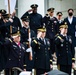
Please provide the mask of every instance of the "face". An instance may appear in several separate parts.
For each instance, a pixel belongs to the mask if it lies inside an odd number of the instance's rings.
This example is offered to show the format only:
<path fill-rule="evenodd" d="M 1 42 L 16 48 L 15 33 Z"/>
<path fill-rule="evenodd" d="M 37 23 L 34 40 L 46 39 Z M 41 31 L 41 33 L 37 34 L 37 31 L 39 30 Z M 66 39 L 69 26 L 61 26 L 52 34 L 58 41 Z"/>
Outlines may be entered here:
<path fill-rule="evenodd" d="M 67 34 L 67 28 L 62 28 L 60 29 L 61 33 L 66 34 Z"/>
<path fill-rule="evenodd" d="M 60 21 L 62 19 L 62 15 L 57 15 L 57 17 Z"/>
<path fill-rule="evenodd" d="M 71 10 L 69 10 L 68 13 L 69 16 L 72 16 L 74 12 Z"/>
<path fill-rule="evenodd" d="M 54 15 L 54 12 L 49 11 L 49 15 L 52 16 Z"/>
<path fill-rule="evenodd" d="M 37 8 L 31 8 L 33 9 L 33 13 L 37 13 Z"/>
<path fill-rule="evenodd" d="M 20 35 L 18 35 L 18 36 L 14 38 L 14 42 L 18 42 L 16 43 L 20 42 Z"/>
<path fill-rule="evenodd" d="M 26 26 L 26 29 L 29 25 L 29 22 L 27 21 L 22 21 L 22 22 L 25 28 Z"/>

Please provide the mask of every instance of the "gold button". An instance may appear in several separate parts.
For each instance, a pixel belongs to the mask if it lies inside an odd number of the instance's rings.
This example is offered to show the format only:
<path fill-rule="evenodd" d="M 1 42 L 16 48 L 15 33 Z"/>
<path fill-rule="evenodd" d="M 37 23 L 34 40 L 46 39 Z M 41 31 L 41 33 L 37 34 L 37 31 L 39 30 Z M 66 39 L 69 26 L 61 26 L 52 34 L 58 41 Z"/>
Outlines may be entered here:
<path fill-rule="evenodd" d="M 37 48 L 40 49 L 40 47 Z"/>
<path fill-rule="evenodd" d="M 21 58 L 21 56 L 18 57 Z"/>
<path fill-rule="evenodd" d="M 65 49 L 68 50 L 68 48 Z"/>
<path fill-rule="evenodd" d="M 10 58 L 9 60 L 11 60 Z"/>
<path fill-rule="evenodd" d="M 52 31 L 53 33 L 53 30 Z"/>
<path fill-rule="evenodd" d="M 19 60 L 20 62 L 20 59 Z"/>
<path fill-rule="evenodd" d="M 47 49 L 50 50 L 50 48 Z"/>

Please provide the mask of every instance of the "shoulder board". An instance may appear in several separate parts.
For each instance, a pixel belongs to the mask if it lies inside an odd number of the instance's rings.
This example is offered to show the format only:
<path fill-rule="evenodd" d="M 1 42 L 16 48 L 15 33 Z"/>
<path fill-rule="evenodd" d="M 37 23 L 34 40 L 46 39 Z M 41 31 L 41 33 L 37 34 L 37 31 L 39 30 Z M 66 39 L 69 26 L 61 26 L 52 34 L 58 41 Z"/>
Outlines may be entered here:
<path fill-rule="evenodd" d="M 34 43 L 38 44 L 38 43 L 35 39 L 34 41 L 33 39 Z"/>
<path fill-rule="evenodd" d="M 56 37 L 59 38 L 60 40 L 64 40 L 59 36 Z"/>
<path fill-rule="evenodd" d="M 14 42 L 10 39 L 9 37 L 9 41 L 12 42 Z"/>

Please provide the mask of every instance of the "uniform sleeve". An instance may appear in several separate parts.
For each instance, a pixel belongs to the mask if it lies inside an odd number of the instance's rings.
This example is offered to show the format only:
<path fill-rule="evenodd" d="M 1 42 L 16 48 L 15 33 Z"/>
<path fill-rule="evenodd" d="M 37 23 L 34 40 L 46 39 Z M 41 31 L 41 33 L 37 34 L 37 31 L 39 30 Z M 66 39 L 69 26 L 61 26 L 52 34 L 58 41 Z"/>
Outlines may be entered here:
<path fill-rule="evenodd" d="M 4 61 L 6 62 L 8 58 L 11 48 L 11 42 L 13 41 L 9 40 L 6 40 L 4 44 L 4 51 L 3 49 L 4 55 Z"/>
<path fill-rule="evenodd" d="M 72 58 L 72 62 L 75 62 L 75 50 L 71 42 L 71 48 Z"/>
<path fill-rule="evenodd" d="M 61 42 L 59 41 L 63 39 L 59 36 L 56 36 L 54 41 L 55 45 L 57 45 Z"/>
<path fill-rule="evenodd" d="M 35 48 L 38 44 L 38 39 L 36 38 L 34 38 L 31 43 L 32 48 Z"/>
<path fill-rule="evenodd" d="M 48 49 L 50 58 L 49 62 L 50 60 L 50 64 L 52 64 L 52 60 L 53 60 L 51 48 L 50 44 L 50 40 L 48 39 L 47 38 Z"/>
<path fill-rule="evenodd" d="M 26 51 L 24 54 L 24 63 L 23 67 L 25 70 L 27 65 L 26 64 L 27 61 L 26 58 Z"/>

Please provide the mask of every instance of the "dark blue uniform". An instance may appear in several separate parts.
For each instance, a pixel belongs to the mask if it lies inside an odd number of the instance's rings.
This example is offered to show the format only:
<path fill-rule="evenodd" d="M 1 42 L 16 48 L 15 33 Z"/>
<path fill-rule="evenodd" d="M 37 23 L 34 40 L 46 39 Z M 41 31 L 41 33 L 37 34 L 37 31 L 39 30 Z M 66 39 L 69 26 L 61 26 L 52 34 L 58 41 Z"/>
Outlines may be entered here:
<path fill-rule="evenodd" d="M 60 34 L 56 36 L 55 41 L 56 47 L 57 61 L 58 69 L 60 69 L 60 70 L 65 72 L 69 74 L 70 75 L 71 75 L 72 62 L 73 62 L 75 61 L 71 59 L 74 59 L 74 53 L 75 55 L 72 44 L 72 40 L 70 36 L 64 36 Z"/>
<path fill-rule="evenodd" d="M 45 42 L 40 39 L 35 38 L 32 42 L 32 47 L 35 52 L 35 57 L 34 64 L 35 62 L 34 66 L 36 70 L 36 75 L 39 75 L 44 73 L 50 71 L 50 64 L 52 64 L 52 60 L 50 59 L 52 59 L 51 54 L 50 44 L 49 40 L 45 38 Z"/>
<path fill-rule="evenodd" d="M 28 38 L 29 37 L 28 34 L 28 29 L 30 28 L 26 28 L 24 26 L 21 30 L 21 41 L 25 46 L 27 49 L 29 47 L 29 43 Z M 26 55 L 28 56 L 25 57 L 27 66 L 26 65 L 26 70 L 31 71 L 32 71 L 34 63 L 34 61 L 29 59 L 29 53 L 26 52 Z M 31 30 L 30 32 L 31 36 L 30 34 L 31 39 L 32 39 L 36 36 L 33 30 Z M 33 51 L 33 53 L 34 53 L 34 52 Z M 34 58 L 34 55 L 33 56 Z"/>
<path fill-rule="evenodd" d="M 45 23 L 46 27 L 46 31 L 47 29 L 46 33 L 46 37 L 50 39 L 51 44 L 52 54 L 54 51 L 54 37 L 58 32 L 59 28 L 58 27 L 58 22 L 57 18 L 53 17 L 54 18 L 50 18 L 50 16 L 48 17 L 44 17 L 43 19 L 43 23 Z"/>
<path fill-rule="evenodd" d="M 18 17 L 15 16 L 11 19 L 13 19 L 12 27 L 13 26 L 17 28 L 19 27 L 20 30 L 22 27 L 20 21 Z"/>
<path fill-rule="evenodd" d="M 42 25 L 42 15 L 41 15 L 38 13 L 33 13 L 29 14 L 27 11 L 23 16 L 26 14 L 29 15 L 30 19 L 30 29 L 31 29 L 36 33 L 37 33 L 37 29 Z"/>
<path fill-rule="evenodd" d="M 25 51 L 25 46 L 24 48 L 23 44 L 21 44 L 18 46 L 15 42 L 10 39 L 6 41 L 4 47 L 5 45 L 5 60 L 6 62 L 5 67 L 5 71 L 6 75 L 9 75 L 9 70 L 10 70 L 14 67 L 18 67 L 22 69 L 23 70 L 25 62 L 24 63 Z"/>
<path fill-rule="evenodd" d="M 10 23 L 4 23 L 2 17 L 0 20 L 0 71 L 4 69 L 5 62 L 4 59 L 5 59 L 4 56 L 4 46 L 3 48 L 5 40 L 5 39 L 7 36 L 8 32 L 7 28 L 9 24 L 10 26 Z"/>

